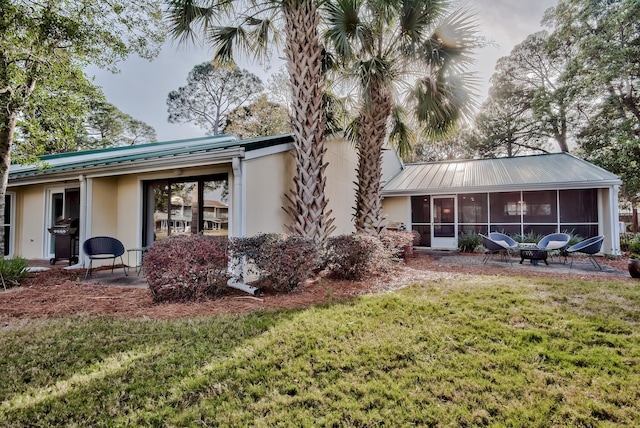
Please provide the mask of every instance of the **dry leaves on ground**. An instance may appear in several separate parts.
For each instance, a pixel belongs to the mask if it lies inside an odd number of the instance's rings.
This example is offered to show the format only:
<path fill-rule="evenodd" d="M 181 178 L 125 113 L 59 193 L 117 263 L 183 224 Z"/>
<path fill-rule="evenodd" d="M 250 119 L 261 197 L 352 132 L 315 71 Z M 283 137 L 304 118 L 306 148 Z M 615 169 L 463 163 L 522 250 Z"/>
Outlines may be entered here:
<path fill-rule="evenodd" d="M 457 265 L 434 259 L 425 254 L 418 254 L 389 274 L 360 281 L 340 281 L 325 277 L 310 281 L 288 294 L 266 293 L 256 298 L 232 289 L 219 299 L 185 303 L 154 303 L 148 289 L 143 287 L 110 286 L 77 281 L 77 274 L 58 269 L 30 274 L 22 286 L 0 292 L 0 321 L 5 323 L 11 320 L 51 318 L 66 316 L 85 315 L 147 319 L 173 319 L 206 316 L 221 314 L 237 314 L 260 310 L 294 309 L 344 300 L 358 295 L 394 290 L 415 282 L 442 279 L 450 279 L 461 274 L 522 275 L 522 271 L 479 265 Z M 542 269 L 538 271 L 527 271 L 527 276 L 536 276 L 577 279 L 575 274 L 554 274 Z M 626 260 L 606 262 L 613 267 L 626 270 Z M 595 274 L 588 274 L 589 279 Z"/>

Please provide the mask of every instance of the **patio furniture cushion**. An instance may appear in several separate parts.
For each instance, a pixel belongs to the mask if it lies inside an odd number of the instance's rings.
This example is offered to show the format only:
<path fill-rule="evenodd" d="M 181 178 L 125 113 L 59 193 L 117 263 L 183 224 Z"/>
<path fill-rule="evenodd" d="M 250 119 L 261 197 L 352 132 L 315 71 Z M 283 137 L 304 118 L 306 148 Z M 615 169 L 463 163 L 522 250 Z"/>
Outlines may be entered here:
<path fill-rule="evenodd" d="M 509 248 L 510 246 L 506 241 L 502 240 L 494 240 L 494 242 L 500 245 L 505 248 Z"/>
<path fill-rule="evenodd" d="M 549 241 L 545 249 L 552 250 L 560 249 L 564 247 L 568 244 L 568 241 Z"/>
<path fill-rule="evenodd" d="M 569 234 L 563 233 L 553 233 L 545 236 L 537 242 L 537 246 L 540 248 L 550 250 L 556 250 L 561 249 L 567 246 L 571 238 Z"/>

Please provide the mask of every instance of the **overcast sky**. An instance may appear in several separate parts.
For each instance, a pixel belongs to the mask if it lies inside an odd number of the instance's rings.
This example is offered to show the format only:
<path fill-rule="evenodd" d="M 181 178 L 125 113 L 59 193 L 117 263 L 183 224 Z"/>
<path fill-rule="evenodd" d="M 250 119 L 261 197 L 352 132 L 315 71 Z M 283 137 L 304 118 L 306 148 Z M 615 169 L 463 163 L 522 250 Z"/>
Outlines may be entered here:
<path fill-rule="evenodd" d="M 124 112 L 154 127 L 159 141 L 204 136 L 204 131 L 194 125 L 186 124 L 170 124 L 167 120 L 166 98 L 169 92 L 185 85 L 188 73 L 194 66 L 211 58 L 211 51 L 203 47 L 181 46 L 167 42 L 158 57 L 152 62 L 138 58 L 132 58 L 120 64 L 120 73 L 116 74 L 93 68 L 89 69 L 88 74 L 95 76 L 95 83 L 102 87 L 108 101 L 115 105 Z M 475 10 L 479 27 L 479 33 L 493 43 L 477 52 L 474 68 L 480 77 L 479 103 L 485 100 L 489 86 L 489 80 L 494 70 L 497 59 L 508 54 L 515 45 L 521 42 L 530 34 L 542 29 L 540 22 L 545 10 L 557 4 L 557 0 L 469 0 L 466 4 Z M 240 60 L 240 67 L 248 69 L 262 78 L 265 84 L 270 72 L 278 70 L 279 64 L 274 62 L 267 71 L 263 65 Z"/>

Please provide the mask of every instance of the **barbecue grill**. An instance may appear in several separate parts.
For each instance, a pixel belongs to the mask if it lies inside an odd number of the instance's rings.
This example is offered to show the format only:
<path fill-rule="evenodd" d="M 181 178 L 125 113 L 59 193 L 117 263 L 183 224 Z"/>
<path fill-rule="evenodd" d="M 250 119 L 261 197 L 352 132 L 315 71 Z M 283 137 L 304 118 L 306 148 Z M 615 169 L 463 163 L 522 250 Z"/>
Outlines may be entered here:
<path fill-rule="evenodd" d="M 78 262 L 77 251 L 78 225 L 80 220 L 69 218 L 61 218 L 48 230 L 53 235 L 54 241 L 54 258 L 49 259 L 50 264 L 53 265 L 59 260 L 68 260 L 70 265 Z"/>

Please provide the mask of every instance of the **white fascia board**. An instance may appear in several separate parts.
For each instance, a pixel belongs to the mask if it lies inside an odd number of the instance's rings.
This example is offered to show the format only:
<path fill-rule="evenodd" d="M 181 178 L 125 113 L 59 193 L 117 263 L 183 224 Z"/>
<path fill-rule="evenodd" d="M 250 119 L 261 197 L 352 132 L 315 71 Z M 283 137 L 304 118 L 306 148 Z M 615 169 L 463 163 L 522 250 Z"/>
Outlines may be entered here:
<path fill-rule="evenodd" d="M 286 143 L 284 144 L 253 150 L 248 152 L 244 155 L 244 160 L 250 160 L 271 155 L 280 153 L 287 152 L 294 149 L 293 143 Z"/>

